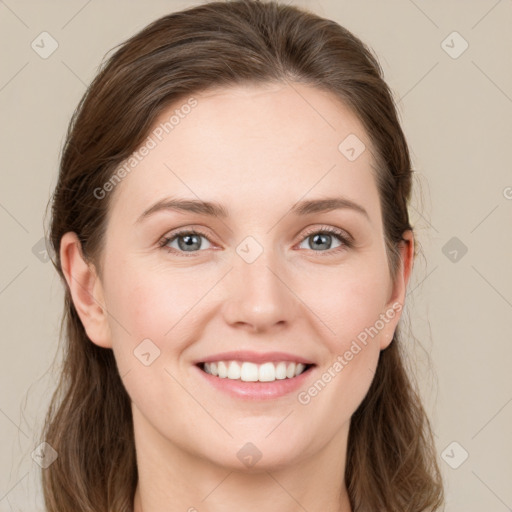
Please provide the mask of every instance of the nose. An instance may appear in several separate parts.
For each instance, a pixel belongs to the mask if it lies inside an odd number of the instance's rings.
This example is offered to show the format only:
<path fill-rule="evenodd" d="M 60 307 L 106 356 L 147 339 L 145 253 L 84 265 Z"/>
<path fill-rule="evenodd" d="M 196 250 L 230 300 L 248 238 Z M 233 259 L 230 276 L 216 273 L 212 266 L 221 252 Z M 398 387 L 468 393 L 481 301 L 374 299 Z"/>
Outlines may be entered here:
<path fill-rule="evenodd" d="M 224 320 L 230 325 L 245 329 L 251 332 L 262 332 L 274 329 L 281 329 L 293 322 L 299 313 L 300 301 L 294 292 L 290 278 L 284 264 L 279 264 L 269 251 L 264 251 L 252 264 L 245 261 L 237 255 L 234 256 L 235 260 L 234 267 L 225 279 L 226 297 L 223 307 Z"/>

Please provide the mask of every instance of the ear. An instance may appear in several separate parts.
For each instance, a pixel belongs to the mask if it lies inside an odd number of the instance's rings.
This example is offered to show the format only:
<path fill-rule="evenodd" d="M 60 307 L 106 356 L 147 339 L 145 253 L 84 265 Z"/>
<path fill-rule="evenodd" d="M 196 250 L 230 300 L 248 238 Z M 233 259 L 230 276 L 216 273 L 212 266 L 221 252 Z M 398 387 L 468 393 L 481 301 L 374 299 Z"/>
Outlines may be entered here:
<path fill-rule="evenodd" d="M 403 234 L 403 240 L 398 246 L 400 254 L 399 264 L 392 285 L 392 290 L 390 298 L 386 305 L 384 313 L 386 323 L 382 333 L 380 345 L 381 350 L 385 349 L 391 342 L 404 306 L 407 286 L 412 270 L 414 258 L 414 236 L 412 230 L 406 230 Z"/>
<path fill-rule="evenodd" d="M 93 264 L 87 262 L 84 257 L 79 239 L 74 232 L 67 232 L 62 236 L 60 244 L 60 254 L 62 269 L 70 291 L 74 306 L 80 318 L 89 339 L 98 346 L 105 348 L 112 348 L 110 331 L 105 304 L 102 285 Z"/>

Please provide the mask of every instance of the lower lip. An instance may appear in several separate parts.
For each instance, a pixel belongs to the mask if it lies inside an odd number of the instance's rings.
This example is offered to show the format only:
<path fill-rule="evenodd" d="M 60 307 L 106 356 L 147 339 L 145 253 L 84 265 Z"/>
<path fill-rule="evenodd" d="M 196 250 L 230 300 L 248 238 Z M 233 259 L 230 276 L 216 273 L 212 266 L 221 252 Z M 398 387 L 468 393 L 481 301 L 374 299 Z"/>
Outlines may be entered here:
<path fill-rule="evenodd" d="M 217 377 L 207 373 L 197 366 L 195 368 L 210 385 L 236 398 L 251 400 L 270 400 L 285 396 L 298 390 L 310 376 L 315 367 L 314 365 L 297 377 L 278 380 L 270 382 L 247 382 L 243 381 Z"/>

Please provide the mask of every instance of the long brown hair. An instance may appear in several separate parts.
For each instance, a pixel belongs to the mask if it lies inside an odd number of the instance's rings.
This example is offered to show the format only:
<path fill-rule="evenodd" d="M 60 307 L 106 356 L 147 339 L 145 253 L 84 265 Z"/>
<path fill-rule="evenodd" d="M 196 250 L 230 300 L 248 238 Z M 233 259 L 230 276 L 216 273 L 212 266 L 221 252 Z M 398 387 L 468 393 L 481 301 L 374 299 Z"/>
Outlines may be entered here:
<path fill-rule="evenodd" d="M 111 178 L 116 168 L 142 144 L 157 117 L 172 103 L 209 88 L 246 83 L 301 82 L 333 93 L 360 118 L 376 150 L 377 178 L 391 276 L 395 276 L 399 262 L 398 248 L 405 230 L 411 229 L 408 213 L 412 176 L 410 156 L 391 94 L 377 60 L 368 47 L 341 25 L 297 7 L 256 0 L 216 1 L 161 17 L 119 46 L 105 62 L 79 104 L 70 123 L 61 158 L 59 179 L 52 200 L 52 216 L 49 237 L 55 257 L 53 262 L 65 285 L 65 301 L 61 329 L 64 333 L 64 355 L 58 386 L 53 396 L 41 436 L 60 456 L 41 474 L 47 512 L 131 512 L 138 478 L 130 403 L 111 350 L 99 347 L 89 340 L 76 311 L 63 275 L 59 253 L 61 237 L 70 230 L 78 235 L 84 256 L 101 273 L 101 255 L 110 195 L 100 199 L 93 193 Z M 351 420 L 345 477 L 353 512 L 398 511 L 418 512 L 436 510 L 443 505 L 443 489 L 431 428 L 413 379 L 407 371 L 398 328 L 389 347 L 382 351 L 371 387 Z"/>

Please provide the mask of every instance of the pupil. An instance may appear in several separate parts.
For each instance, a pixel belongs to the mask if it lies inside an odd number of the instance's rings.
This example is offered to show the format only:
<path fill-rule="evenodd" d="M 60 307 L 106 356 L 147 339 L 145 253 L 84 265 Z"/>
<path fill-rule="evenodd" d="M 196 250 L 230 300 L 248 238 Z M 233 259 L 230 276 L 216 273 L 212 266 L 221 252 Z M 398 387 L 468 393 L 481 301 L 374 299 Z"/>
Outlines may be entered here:
<path fill-rule="evenodd" d="M 181 249 L 187 250 L 192 248 L 193 249 L 199 249 L 201 245 L 201 243 L 200 238 L 196 235 L 185 235 L 179 238 L 178 239 L 178 243 Z"/>
<path fill-rule="evenodd" d="M 330 240 L 330 235 L 322 234 L 317 234 L 313 236 L 314 245 L 315 244 L 325 245 L 328 247 L 324 247 L 328 249 L 330 247 L 329 238 Z"/>

